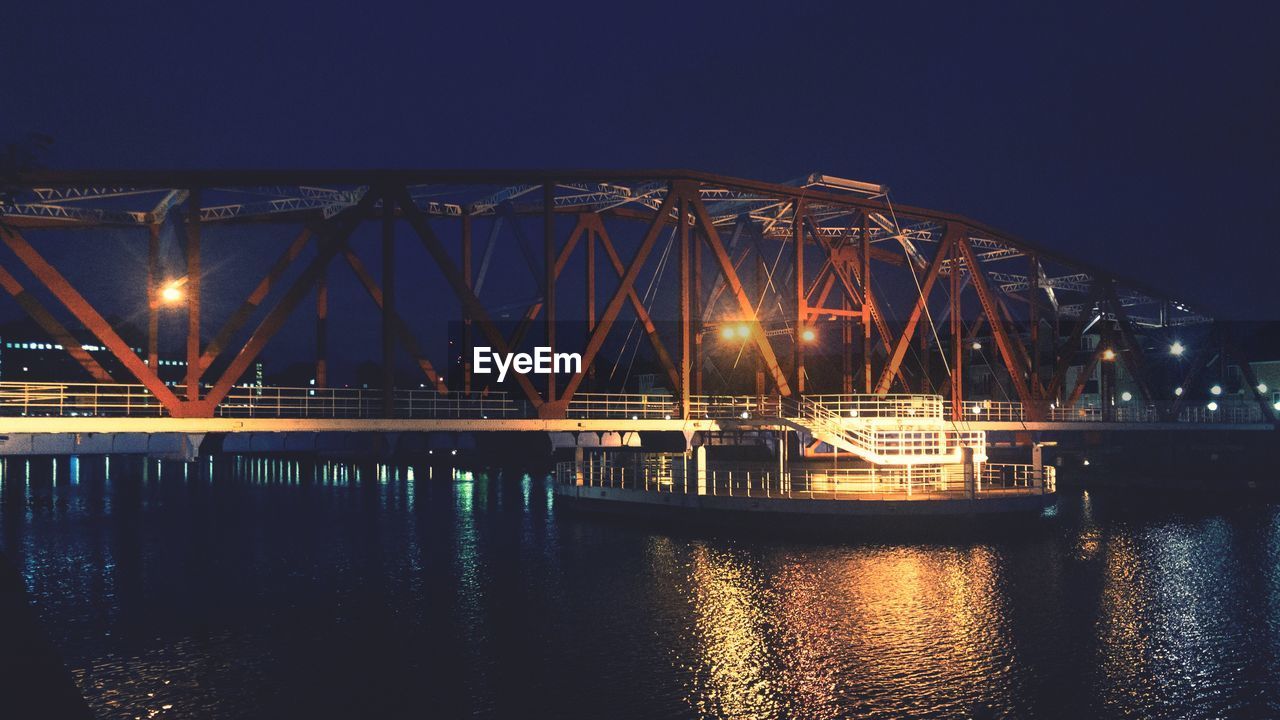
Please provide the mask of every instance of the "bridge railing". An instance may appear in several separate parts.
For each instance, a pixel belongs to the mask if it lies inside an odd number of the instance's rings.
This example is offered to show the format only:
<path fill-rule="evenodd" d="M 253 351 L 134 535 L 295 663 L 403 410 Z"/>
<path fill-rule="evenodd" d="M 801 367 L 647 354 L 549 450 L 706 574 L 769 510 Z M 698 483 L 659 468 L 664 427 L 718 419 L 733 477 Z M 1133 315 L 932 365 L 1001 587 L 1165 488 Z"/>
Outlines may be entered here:
<path fill-rule="evenodd" d="M 673 397 L 669 394 L 617 393 L 578 393 L 574 395 L 567 407 L 568 418 L 583 419 L 670 419 L 679 415 L 678 407 Z"/>
<path fill-rule="evenodd" d="M 1203 404 L 1181 408 L 1176 422 L 1187 423 L 1236 424 L 1270 422 L 1272 418 L 1264 416 L 1257 404 L 1250 403 L 1243 405 L 1231 405 L 1212 410 Z M 1023 422 L 1027 420 L 1022 404 L 1017 402 L 982 400 L 971 400 L 964 403 L 963 421 Z M 1106 419 L 1101 406 L 1078 406 L 1074 407 L 1050 407 L 1046 420 L 1056 422 L 1102 422 Z M 1113 408 L 1113 421 L 1129 423 L 1152 423 L 1165 421 L 1158 409 L 1151 405 L 1125 404 Z M 943 401 L 943 410 L 945 417 L 951 417 L 951 401 Z"/>
<path fill-rule="evenodd" d="M 690 417 L 698 419 L 745 419 L 765 417 L 779 417 L 782 413 L 782 402 L 780 397 L 776 395 L 748 396 L 722 395 L 692 395 L 690 401 Z"/>
<path fill-rule="evenodd" d="M 838 499 L 877 495 L 908 499 L 967 496 L 963 467 L 959 465 L 881 466 L 837 468 L 793 468 L 780 474 L 777 468 L 738 464 L 708 468 L 704 480 L 704 493 L 710 496 L 765 498 Z M 557 463 L 553 477 L 557 483 L 571 485 L 581 481 L 583 486 L 695 495 L 698 490 L 691 466 L 680 457 L 655 454 L 615 457 L 606 454 L 589 458 L 583 462 L 565 461 Z M 1037 486 L 1033 466 L 1024 464 L 980 463 L 975 466 L 974 496 L 981 498 L 997 495 L 1053 493 L 1056 488 L 1056 469 L 1051 465 L 1042 467 L 1042 482 Z"/>
<path fill-rule="evenodd" d="M 26 383 L 0 382 L 0 415 L 55 416 L 122 416 L 154 417 L 166 414 L 160 402 L 142 385 L 74 383 Z M 374 418 L 383 416 L 383 396 L 380 390 L 341 388 L 330 389 L 244 386 L 233 389 L 214 412 L 220 417 L 267 418 Z M 397 390 L 394 395 L 395 416 L 410 418 L 494 418 L 523 416 L 523 409 L 503 392 L 442 394 L 423 390 Z M 178 395 L 185 393 L 185 386 L 173 386 Z"/>
<path fill-rule="evenodd" d="M 882 418 L 887 420 L 916 419 L 943 419 L 943 400 L 941 396 L 912 394 L 890 394 L 883 397 L 863 394 L 809 394 L 804 397 L 819 403 L 843 418 L 873 419 Z"/>

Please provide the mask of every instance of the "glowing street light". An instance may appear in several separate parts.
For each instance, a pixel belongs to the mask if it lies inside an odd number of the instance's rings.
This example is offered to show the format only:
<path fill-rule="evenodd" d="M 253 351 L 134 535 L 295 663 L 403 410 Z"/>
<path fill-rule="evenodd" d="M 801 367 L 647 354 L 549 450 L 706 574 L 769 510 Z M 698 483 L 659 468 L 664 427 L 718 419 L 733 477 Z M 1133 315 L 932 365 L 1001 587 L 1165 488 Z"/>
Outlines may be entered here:
<path fill-rule="evenodd" d="M 801 340 L 805 343 L 813 343 L 816 339 L 816 334 L 813 328 L 804 328 L 801 333 Z"/>
<path fill-rule="evenodd" d="M 978 351 L 982 350 L 982 342 L 975 340 L 971 346 L 973 351 Z"/>
<path fill-rule="evenodd" d="M 1180 341 L 1174 341 L 1171 345 L 1169 349 L 1170 354 L 1176 357 L 1181 357 L 1185 351 L 1185 347 Z"/>
<path fill-rule="evenodd" d="M 1182 386 L 1177 386 L 1179 387 L 1175 387 L 1174 392 L 1175 396 L 1181 396 L 1184 392 Z"/>
<path fill-rule="evenodd" d="M 1256 387 L 1258 394 L 1264 394 L 1268 392 L 1269 388 L 1264 382 L 1260 382 Z"/>
<path fill-rule="evenodd" d="M 735 336 L 735 330 L 733 326 L 727 325 L 721 329 L 721 335 L 722 339 L 728 340 L 732 340 Z"/>
<path fill-rule="evenodd" d="M 1217 396 L 1221 395 L 1223 390 L 1220 384 L 1215 384 L 1209 390 L 1212 395 Z"/>
<path fill-rule="evenodd" d="M 159 296 L 162 303 L 172 305 L 181 301 L 184 297 L 184 293 L 182 287 L 186 282 L 186 278 L 184 277 L 165 284 L 159 289 Z"/>
<path fill-rule="evenodd" d="M 1273 405 L 1273 408 L 1278 412 L 1280 412 L 1280 401 L 1276 401 Z"/>
<path fill-rule="evenodd" d="M 1124 391 L 1121 396 L 1121 400 L 1124 402 L 1128 402 L 1132 400 L 1133 397 L 1130 391 Z"/>
<path fill-rule="evenodd" d="M 1106 348 L 1102 353 L 1101 358 L 1106 361 L 1112 361 L 1116 359 L 1116 354 L 1114 350 L 1110 348 Z"/>
<path fill-rule="evenodd" d="M 750 325 L 746 323 L 738 323 L 735 328 L 736 335 L 740 338 L 745 339 L 750 337 L 751 331 Z"/>
<path fill-rule="evenodd" d="M 1219 408 L 1219 404 L 1215 401 L 1211 401 L 1206 405 L 1207 409 L 1211 412 L 1216 412 Z"/>

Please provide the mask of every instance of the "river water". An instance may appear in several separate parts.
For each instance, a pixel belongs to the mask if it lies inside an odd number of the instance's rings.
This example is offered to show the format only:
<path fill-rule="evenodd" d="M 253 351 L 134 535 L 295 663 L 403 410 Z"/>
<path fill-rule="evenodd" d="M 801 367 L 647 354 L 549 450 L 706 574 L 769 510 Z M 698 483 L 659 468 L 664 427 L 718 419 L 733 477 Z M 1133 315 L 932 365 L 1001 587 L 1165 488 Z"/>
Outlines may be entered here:
<path fill-rule="evenodd" d="M 1161 501 L 1143 497 L 1063 492 L 1055 512 L 1018 531 L 939 540 L 828 541 L 723 533 L 582 515 L 554 501 L 546 480 L 517 472 L 486 474 L 402 466 L 321 464 L 219 457 L 189 465 L 121 458 L 4 460 L 0 481 L 0 545 L 22 574 L 50 638 L 100 718 L 406 717 L 758 718 L 927 717 L 1280 717 L 1280 507 L 1255 499 Z"/>

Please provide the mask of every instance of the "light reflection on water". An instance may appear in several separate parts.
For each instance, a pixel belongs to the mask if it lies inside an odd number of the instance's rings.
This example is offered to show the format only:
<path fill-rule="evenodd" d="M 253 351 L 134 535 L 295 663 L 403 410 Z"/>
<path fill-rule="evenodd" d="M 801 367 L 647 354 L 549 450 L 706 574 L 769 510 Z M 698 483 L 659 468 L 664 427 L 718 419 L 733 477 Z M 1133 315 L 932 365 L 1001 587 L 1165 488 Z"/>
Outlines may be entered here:
<path fill-rule="evenodd" d="M 1280 514 L 1266 504 L 1154 506 L 1145 498 L 1065 494 L 1056 516 L 1031 529 L 964 540 L 820 542 L 737 533 L 708 534 L 575 514 L 557 506 L 546 481 L 521 470 L 504 475 L 398 464 L 222 457 L 189 465 L 124 458 L 7 459 L 0 462 L 0 542 L 26 579 L 51 635 L 100 718 L 427 715 L 630 717 L 1271 717 L 1280 714 Z"/>

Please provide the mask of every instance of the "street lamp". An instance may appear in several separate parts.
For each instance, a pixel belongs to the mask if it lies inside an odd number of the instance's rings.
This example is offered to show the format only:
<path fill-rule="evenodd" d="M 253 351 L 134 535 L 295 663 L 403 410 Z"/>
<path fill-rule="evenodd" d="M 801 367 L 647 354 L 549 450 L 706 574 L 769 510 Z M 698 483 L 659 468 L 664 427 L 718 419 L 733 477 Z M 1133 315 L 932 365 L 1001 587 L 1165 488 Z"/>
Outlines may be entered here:
<path fill-rule="evenodd" d="M 1221 385 L 1215 383 L 1210 389 L 1210 393 L 1215 396 L 1221 395 L 1223 391 Z"/>
<path fill-rule="evenodd" d="M 1211 412 L 1216 412 L 1219 408 L 1219 404 L 1215 401 L 1211 401 L 1206 405 L 1207 409 Z"/>
<path fill-rule="evenodd" d="M 738 323 L 735 327 L 736 335 L 740 338 L 745 339 L 749 337 L 751 333 L 750 325 L 746 323 Z"/>
<path fill-rule="evenodd" d="M 1101 358 L 1106 361 L 1112 361 L 1116 358 L 1116 354 L 1114 350 L 1110 348 L 1106 348 L 1102 353 Z"/>
<path fill-rule="evenodd" d="M 971 346 L 974 351 L 978 351 L 982 350 L 982 344 L 980 341 L 974 340 Z"/>
<path fill-rule="evenodd" d="M 722 339 L 729 340 L 733 339 L 735 335 L 735 331 L 733 326 L 727 325 L 722 328 L 721 333 Z"/>
<path fill-rule="evenodd" d="M 805 343 L 813 343 L 816 339 L 816 332 L 811 328 L 804 328 L 801 333 L 801 340 Z"/>
<path fill-rule="evenodd" d="M 1124 402 L 1128 402 L 1132 400 L 1132 394 L 1128 391 L 1124 391 L 1121 396 L 1121 400 Z"/>
<path fill-rule="evenodd" d="M 1181 357 L 1185 351 L 1185 347 L 1180 341 L 1174 341 L 1171 345 L 1169 350 L 1170 354 L 1176 357 Z"/>
<path fill-rule="evenodd" d="M 174 305 L 183 300 L 184 296 L 183 286 L 187 283 L 188 278 L 186 276 L 170 281 L 161 286 L 158 293 L 161 303 L 168 305 Z"/>

